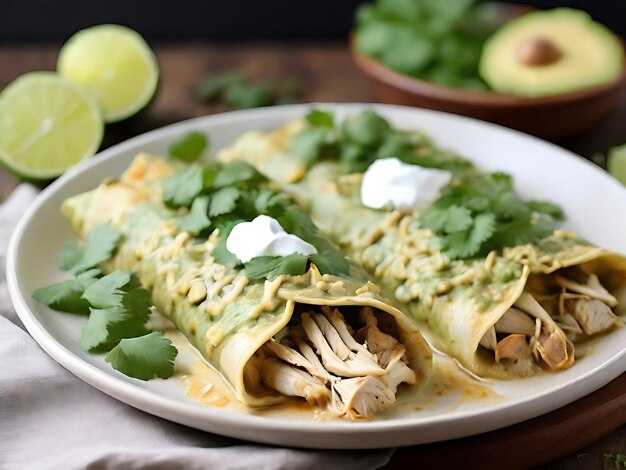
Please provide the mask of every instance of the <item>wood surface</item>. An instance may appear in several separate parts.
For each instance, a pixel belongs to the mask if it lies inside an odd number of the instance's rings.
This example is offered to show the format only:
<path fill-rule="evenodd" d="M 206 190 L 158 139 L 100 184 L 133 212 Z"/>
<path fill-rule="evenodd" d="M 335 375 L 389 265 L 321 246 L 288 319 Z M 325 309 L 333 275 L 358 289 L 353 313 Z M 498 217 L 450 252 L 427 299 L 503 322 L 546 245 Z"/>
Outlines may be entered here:
<path fill-rule="evenodd" d="M 173 122 L 226 110 L 223 106 L 202 104 L 195 96 L 194 89 L 201 78 L 225 70 L 238 69 L 251 80 L 267 80 L 293 78 L 299 82 L 303 92 L 300 101 L 313 102 L 369 102 L 373 98 L 366 80 L 352 63 L 346 46 L 342 44 L 253 44 L 226 45 L 194 43 L 156 46 L 161 71 L 161 83 L 158 97 L 148 109 L 131 119 L 108 127 L 103 148 L 147 131 Z M 534 466 L 545 469 L 603 469 L 603 454 L 626 453 L 626 373 L 605 387 L 574 403 L 548 414 L 505 429 L 473 437 L 447 442 L 401 449 L 394 456 L 387 468 L 482 468 L 522 468 Z M 59 45 L 0 46 L 0 89 L 24 72 L 36 70 L 53 70 Z M 622 90 L 616 111 L 592 132 L 560 144 L 588 158 L 599 152 L 604 154 L 610 147 L 626 142 L 626 91 Z M 15 177 L 0 169 L 0 201 L 8 196 L 17 184 Z"/>

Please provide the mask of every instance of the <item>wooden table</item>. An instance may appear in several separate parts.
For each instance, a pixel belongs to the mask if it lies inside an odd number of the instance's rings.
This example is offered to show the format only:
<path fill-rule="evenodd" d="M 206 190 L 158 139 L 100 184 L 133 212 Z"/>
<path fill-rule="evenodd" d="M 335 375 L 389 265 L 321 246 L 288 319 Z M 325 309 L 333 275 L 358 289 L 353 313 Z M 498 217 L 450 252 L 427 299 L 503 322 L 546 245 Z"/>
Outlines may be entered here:
<path fill-rule="evenodd" d="M 353 102 L 371 102 L 372 96 L 366 81 L 353 64 L 344 45 L 333 44 L 255 45 L 226 45 L 187 44 L 183 45 L 163 45 L 156 48 L 161 68 L 161 88 L 157 98 L 150 108 L 132 119 L 109 127 L 103 146 L 108 146 L 154 128 L 185 119 L 223 111 L 219 106 L 201 104 L 195 97 L 193 91 L 198 81 L 204 76 L 224 70 L 238 69 L 251 79 L 282 79 L 293 76 L 303 87 L 302 101 Z M 421 465 L 426 468 L 515 468 L 543 464 L 545 469 L 601 469 L 603 454 L 626 453 L 626 373 L 606 387 L 568 406 L 549 414 L 506 429 L 457 441 L 403 449 L 396 453 L 389 468 Z M 54 69 L 58 45 L 0 47 L 0 89 L 21 74 L 29 71 Z M 588 158 L 597 152 L 605 153 L 610 147 L 626 142 L 626 90 L 621 95 L 619 109 L 599 127 L 587 135 L 560 144 Z M 8 196 L 18 182 L 11 175 L 0 169 L 0 200 Z M 562 459 L 547 464 L 558 456 Z"/>

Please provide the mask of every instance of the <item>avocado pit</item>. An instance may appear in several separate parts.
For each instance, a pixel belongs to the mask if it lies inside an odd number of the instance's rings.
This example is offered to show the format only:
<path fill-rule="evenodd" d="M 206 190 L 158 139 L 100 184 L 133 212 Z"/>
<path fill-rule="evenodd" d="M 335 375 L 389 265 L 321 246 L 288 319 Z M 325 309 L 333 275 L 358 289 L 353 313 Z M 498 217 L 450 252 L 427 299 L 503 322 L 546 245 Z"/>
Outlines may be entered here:
<path fill-rule="evenodd" d="M 527 66 L 535 67 L 536 66 L 544 66 L 552 64 L 556 62 L 562 57 L 562 53 L 551 40 L 543 36 L 534 36 L 522 41 L 516 51 L 519 62 Z"/>

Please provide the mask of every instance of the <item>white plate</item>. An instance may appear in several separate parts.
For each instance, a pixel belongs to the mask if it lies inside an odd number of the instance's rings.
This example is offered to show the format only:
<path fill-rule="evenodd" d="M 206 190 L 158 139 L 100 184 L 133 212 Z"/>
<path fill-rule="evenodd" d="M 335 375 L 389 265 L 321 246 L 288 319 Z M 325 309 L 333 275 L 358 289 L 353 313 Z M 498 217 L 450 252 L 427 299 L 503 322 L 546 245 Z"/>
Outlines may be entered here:
<path fill-rule="evenodd" d="M 85 354 L 78 347 L 83 318 L 53 311 L 31 299 L 33 290 L 61 279 L 54 262 L 62 245 L 74 236 L 68 223 L 59 214 L 60 204 L 65 198 L 93 188 L 106 176 L 120 174 L 139 151 L 164 154 L 169 143 L 192 129 L 210 134 L 213 150 L 228 145 L 244 131 L 274 128 L 305 113 L 309 106 L 299 105 L 229 113 L 195 119 L 150 132 L 113 147 L 70 171 L 42 192 L 17 226 L 9 248 L 7 275 L 11 297 L 22 321 L 36 341 L 57 361 L 80 378 L 106 393 L 132 406 L 161 417 L 200 429 L 238 438 L 280 445 L 320 448 L 374 448 L 417 444 L 462 437 L 510 425 L 545 413 L 567 404 L 603 386 L 626 370 L 626 328 L 616 331 L 599 341 L 594 352 L 566 371 L 515 381 L 494 383 L 493 389 L 504 398 L 498 401 L 471 400 L 452 403 L 441 400 L 428 409 L 374 422 L 315 422 L 309 419 L 278 416 L 258 416 L 203 406 L 189 399 L 178 378 L 145 382 L 126 377 L 113 370 L 100 356 Z M 558 147 L 520 133 L 475 120 L 431 111 L 394 106 L 373 106 L 398 127 L 423 129 L 441 145 L 457 150 L 485 170 L 502 170 L 514 175 L 517 189 L 523 196 L 554 201 L 562 205 L 568 216 L 565 227 L 576 231 L 601 246 L 626 254 L 626 190 L 612 178 L 591 164 Z M 342 113 L 354 113 L 372 105 L 322 105 Z"/>

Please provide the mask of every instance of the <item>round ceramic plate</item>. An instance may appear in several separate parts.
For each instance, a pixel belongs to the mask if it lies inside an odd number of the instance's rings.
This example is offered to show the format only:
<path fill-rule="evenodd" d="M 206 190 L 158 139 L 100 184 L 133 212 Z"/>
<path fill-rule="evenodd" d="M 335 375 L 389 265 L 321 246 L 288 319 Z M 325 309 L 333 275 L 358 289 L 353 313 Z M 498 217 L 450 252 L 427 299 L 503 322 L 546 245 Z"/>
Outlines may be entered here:
<path fill-rule="evenodd" d="M 370 422 L 316 421 L 305 415 L 266 415 L 205 406 L 188 398 L 179 377 L 144 382 L 123 376 L 106 364 L 102 356 L 85 354 L 79 348 L 79 337 L 84 318 L 52 311 L 32 299 L 31 294 L 36 289 L 62 279 L 54 261 L 62 245 L 75 237 L 69 225 L 60 215 L 59 208 L 65 198 L 93 188 L 107 176 L 120 175 L 138 152 L 165 154 L 170 143 L 191 130 L 198 130 L 210 136 L 213 151 L 228 145 L 241 133 L 250 130 L 269 130 L 304 114 L 310 106 L 298 105 L 229 113 L 190 120 L 147 133 L 111 148 L 73 169 L 42 192 L 17 226 L 9 249 L 7 276 L 11 296 L 21 320 L 34 338 L 54 359 L 83 380 L 106 393 L 132 406 L 161 417 L 196 428 L 234 437 L 278 445 L 320 448 L 374 448 L 417 444 L 462 437 L 510 425 L 556 409 L 592 392 L 626 371 L 626 328 L 613 332 L 597 342 L 591 352 L 566 371 L 516 381 L 496 382 L 486 385 L 498 399 L 458 399 L 453 390 L 421 407 Z M 626 189 L 595 166 L 558 147 L 520 133 L 475 120 L 436 112 L 395 106 L 372 106 L 396 126 L 425 130 L 441 146 L 453 149 L 472 160 L 483 170 L 501 170 L 514 175 L 517 189 L 522 196 L 555 201 L 564 207 L 568 218 L 564 226 L 579 233 L 595 244 L 626 254 Z M 356 113 L 371 105 L 323 105 L 317 105 L 343 114 Z"/>

